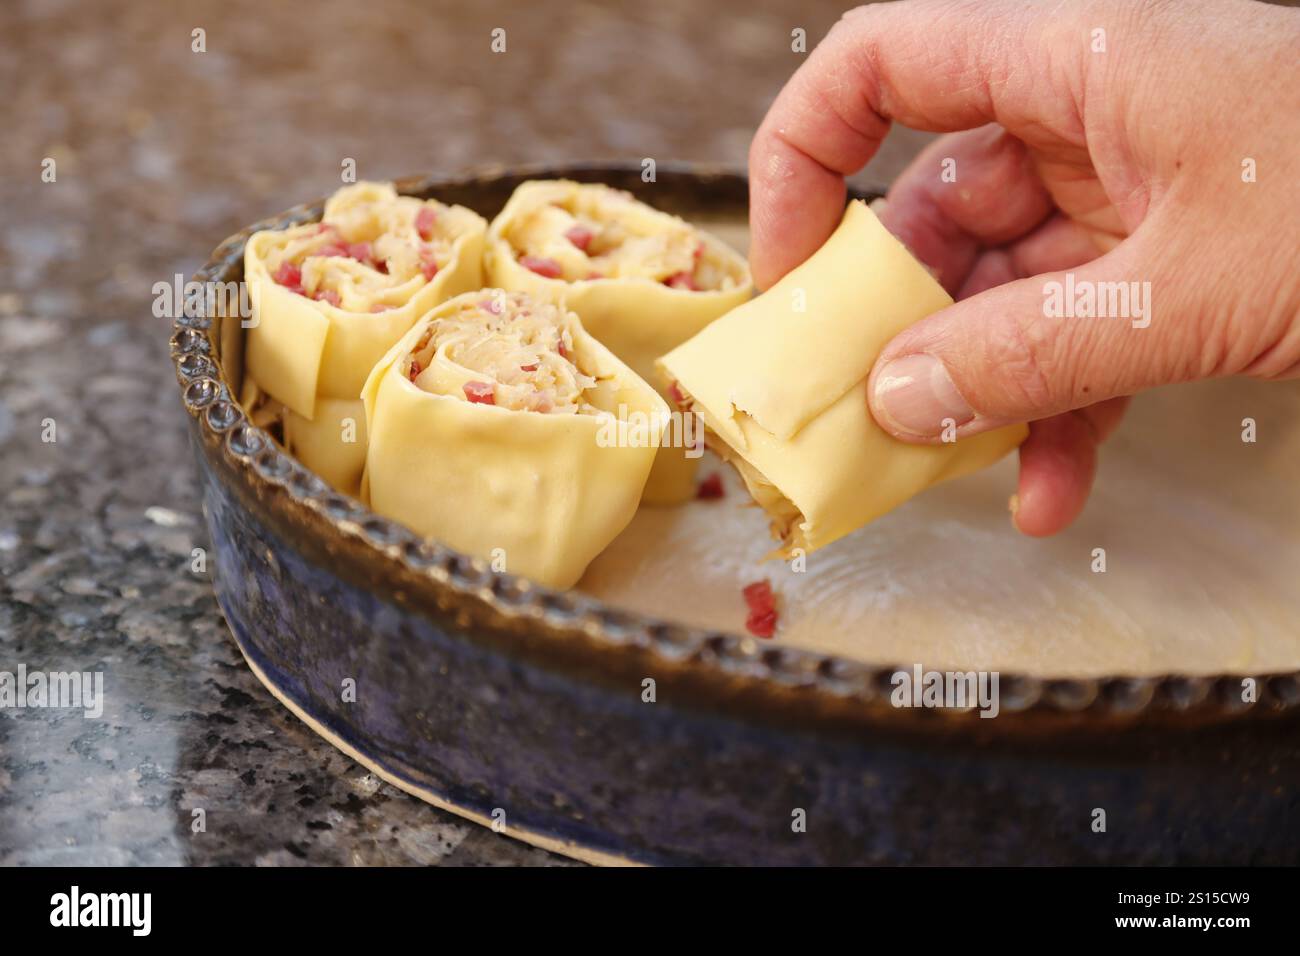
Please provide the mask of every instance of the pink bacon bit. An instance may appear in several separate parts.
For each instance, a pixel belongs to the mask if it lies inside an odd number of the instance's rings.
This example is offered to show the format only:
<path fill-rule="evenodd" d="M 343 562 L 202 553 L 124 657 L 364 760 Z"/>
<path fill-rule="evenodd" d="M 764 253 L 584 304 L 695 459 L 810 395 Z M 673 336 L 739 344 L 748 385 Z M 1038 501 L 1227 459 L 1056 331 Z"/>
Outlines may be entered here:
<path fill-rule="evenodd" d="M 413 384 L 421 372 L 422 369 L 418 361 L 413 358 L 410 367 L 408 374 L 409 379 Z"/>
<path fill-rule="evenodd" d="M 333 290 L 326 289 L 318 290 L 312 297 L 318 301 L 323 301 L 335 307 L 340 307 L 341 301 L 339 294 Z"/>
<path fill-rule="evenodd" d="M 720 474 L 715 472 L 703 480 L 698 484 L 696 498 L 702 500 L 716 500 L 725 497 L 725 491 Z"/>
<path fill-rule="evenodd" d="M 536 371 L 539 367 L 539 363 L 534 363 L 527 365 L 521 365 L 520 368 L 521 371 L 530 372 Z"/>
<path fill-rule="evenodd" d="M 372 313 L 379 313 L 391 310 L 393 307 L 389 305 L 381 303 L 377 303 L 371 306 L 370 311 Z"/>
<path fill-rule="evenodd" d="M 669 384 L 668 389 L 669 394 L 674 403 L 680 407 L 685 407 L 690 404 L 690 400 L 681 389 L 678 383 L 674 381 Z"/>
<path fill-rule="evenodd" d="M 272 277 L 275 282 L 291 291 L 301 295 L 305 294 L 302 285 L 301 269 L 298 265 L 286 260 L 281 263 Z"/>
<path fill-rule="evenodd" d="M 745 625 L 747 630 L 756 637 L 771 638 L 775 631 L 778 615 L 771 586 L 767 579 L 744 586 L 742 593 L 749 610 Z"/>
<path fill-rule="evenodd" d="M 387 263 L 382 260 L 375 260 L 370 242 L 352 243 L 336 241 L 322 246 L 309 254 L 309 256 L 350 258 L 369 266 L 384 274 L 388 272 Z"/>
<path fill-rule="evenodd" d="M 472 403 L 478 403 L 490 405 L 495 405 L 494 386 L 486 382 L 470 381 L 463 385 L 463 390 L 468 400 Z"/>
<path fill-rule="evenodd" d="M 423 205 L 417 214 L 415 220 L 415 227 L 421 239 L 427 242 L 433 238 L 437 217 L 436 210 L 427 205 Z"/>
<path fill-rule="evenodd" d="M 698 286 L 690 272 L 682 271 L 671 276 L 664 280 L 664 284 L 671 288 L 692 291 L 700 291 Z"/>
<path fill-rule="evenodd" d="M 478 303 L 480 308 L 494 315 L 501 315 L 503 311 L 502 304 L 497 296 L 493 296 L 482 300 Z"/>
<path fill-rule="evenodd" d="M 433 250 L 425 249 L 420 252 L 421 264 L 421 272 L 427 281 L 432 281 L 440 270 L 432 251 Z"/>
<path fill-rule="evenodd" d="M 568 229 L 564 234 L 565 238 L 574 246 L 585 253 L 594 236 L 593 230 L 579 224 Z"/>
<path fill-rule="evenodd" d="M 560 263 L 551 258 L 526 255 L 520 257 L 519 264 L 530 271 L 547 278 L 558 279 L 564 274 Z"/>

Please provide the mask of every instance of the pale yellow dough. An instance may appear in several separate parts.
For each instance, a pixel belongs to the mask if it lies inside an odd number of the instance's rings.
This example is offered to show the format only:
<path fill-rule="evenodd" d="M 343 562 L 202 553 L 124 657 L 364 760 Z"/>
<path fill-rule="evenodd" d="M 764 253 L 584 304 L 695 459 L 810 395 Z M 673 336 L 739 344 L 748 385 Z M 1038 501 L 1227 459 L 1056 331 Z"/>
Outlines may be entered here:
<path fill-rule="evenodd" d="M 489 229 L 485 265 L 487 283 L 510 290 L 520 290 L 561 302 L 579 315 L 585 328 L 646 381 L 657 382 L 654 361 L 754 294 L 746 260 L 716 237 L 609 186 L 556 180 L 521 183 Z M 678 503 L 694 495 L 696 459 L 686 457 L 687 448 L 666 447 L 660 450 L 643 498 L 649 504 Z M 547 278 L 520 265 L 521 254 L 553 259 L 565 270 L 562 278 Z M 589 256 L 564 236 L 573 225 L 582 225 L 596 232 Z M 690 269 L 703 287 L 700 291 L 670 287 L 662 280 Z M 605 278 L 587 279 L 592 270 L 600 271 Z M 695 247 L 703 247 L 696 262 Z"/>
<path fill-rule="evenodd" d="M 580 372 L 563 380 L 580 392 L 560 394 L 552 411 L 533 411 L 469 402 L 462 390 L 467 383 L 491 383 L 504 398 L 512 386 L 483 368 L 505 368 L 502 349 L 519 343 L 499 343 L 484 320 L 484 349 L 459 339 L 458 350 L 439 349 L 433 367 L 422 366 L 411 381 L 413 352 L 428 356 L 427 337 L 437 334 L 440 320 L 452 326 L 482 300 L 503 301 L 506 319 L 531 309 L 557 308 L 549 302 L 498 290 L 484 290 L 454 298 L 423 316 L 373 369 L 363 391 L 369 441 L 363 497 L 376 512 L 400 521 L 418 533 L 554 588 L 574 585 L 587 565 L 630 522 L 651 469 L 669 409 L 657 393 L 584 329 L 576 315 L 561 310 L 569 343 L 564 352 Z M 464 356 L 474 357 L 474 369 L 458 364 Z"/>
<path fill-rule="evenodd" d="M 902 443 L 881 430 L 868 411 L 867 379 L 877 355 L 894 335 L 914 322 L 953 303 L 950 297 L 862 202 L 852 202 L 837 230 L 820 250 L 761 296 L 735 309 L 660 360 L 666 380 L 678 383 L 720 442 L 717 450 L 734 463 L 756 500 L 768 511 L 781 556 L 816 550 L 848 534 L 934 484 L 988 466 L 1025 439 L 1028 427 L 1019 424 L 949 444 L 926 446 Z"/>
<path fill-rule="evenodd" d="M 250 375 L 244 375 L 239 400 L 255 427 L 268 429 L 279 423 L 286 448 L 336 489 L 353 496 L 358 497 L 364 469 L 366 448 L 364 404 L 359 400 L 317 398 L 316 419 L 305 419 L 269 396 Z"/>
<path fill-rule="evenodd" d="M 365 458 L 365 424 L 359 393 L 372 367 L 421 314 L 449 297 L 479 287 L 487 222 L 468 209 L 399 195 L 390 184 L 360 183 L 340 189 L 326 204 L 322 221 L 334 230 L 324 235 L 319 224 L 253 234 L 246 247 L 244 266 L 256 322 L 247 332 L 246 374 L 280 405 L 286 444 L 302 462 L 344 493 L 357 495 Z M 304 288 L 313 293 L 328 289 L 340 298 L 337 306 L 290 291 L 273 280 L 274 270 L 285 259 L 300 265 Z M 336 241 L 368 244 L 387 269 L 386 274 L 352 258 L 312 256 L 312 251 Z M 416 218 L 422 208 L 435 212 L 434 230 L 427 241 L 419 235 Z M 439 266 L 431 281 L 421 272 L 422 254 Z"/>
<path fill-rule="evenodd" d="M 364 406 L 360 399 L 317 397 L 315 419 L 308 419 L 286 408 L 282 419 L 286 446 L 291 453 L 323 478 L 334 488 L 358 498 L 366 456 L 366 427 Z"/>
<path fill-rule="evenodd" d="M 250 375 L 245 374 L 242 379 L 240 394 L 240 403 L 254 426 L 265 429 L 282 420 L 284 412 L 283 406 L 265 393 Z"/>

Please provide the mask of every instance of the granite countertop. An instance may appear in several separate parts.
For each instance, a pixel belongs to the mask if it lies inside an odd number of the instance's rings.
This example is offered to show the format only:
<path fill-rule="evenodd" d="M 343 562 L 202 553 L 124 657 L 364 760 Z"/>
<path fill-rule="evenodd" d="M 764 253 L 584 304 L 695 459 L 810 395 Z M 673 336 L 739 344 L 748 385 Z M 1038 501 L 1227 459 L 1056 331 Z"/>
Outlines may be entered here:
<path fill-rule="evenodd" d="M 106 697 L 100 718 L 65 709 L 0 710 L 0 864 L 562 864 L 568 861 L 459 820 L 387 785 L 312 734 L 255 681 L 227 634 L 206 574 L 191 571 L 191 550 L 206 544 L 180 403 L 167 356 L 168 321 L 152 316 L 153 283 L 192 273 L 221 239 L 247 223 L 337 188 L 342 160 L 355 159 L 360 177 L 377 179 L 484 164 L 645 157 L 743 164 L 751 134 L 778 88 L 804 58 L 790 50 L 790 30 L 803 26 L 812 45 L 836 19 L 842 4 L 736 0 L 709 5 L 707 30 L 693 1 L 505 4 L 382 0 L 271 4 L 240 0 L 178 4 L 15 0 L 0 7 L 0 78 L 7 102 L 0 152 L 0 482 L 0 671 L 101 671 Z M 862 178 L 889 180 L 926 138 L 899 130 Z M 490 53 L 490 31 L 506 28 L 507 53 Z M 193 809 L 204 809 L 206 831 L 192 832 Z M 45 158 L 55 160 L 56 182 L 40 178 Z M 192 30 L 202 28 L 207 51 L 192 51 Z"/>

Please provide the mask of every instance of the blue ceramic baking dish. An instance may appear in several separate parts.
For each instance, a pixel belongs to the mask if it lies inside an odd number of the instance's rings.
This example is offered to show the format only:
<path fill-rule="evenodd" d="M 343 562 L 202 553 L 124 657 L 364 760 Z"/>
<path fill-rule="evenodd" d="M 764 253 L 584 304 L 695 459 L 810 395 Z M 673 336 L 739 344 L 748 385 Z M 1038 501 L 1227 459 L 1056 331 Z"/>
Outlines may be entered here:
<path fill-rule="evenodd" d="M 806 864 L 1297 863 L 1300 683 L 1295 673 L 1259 675 L 1259 701 L 1242 703 L 1240 675 L 1071 680 L 1002 674 L 1000 718 L 982 721 L 975 713 L 893 708 L 889 702 L 893 664 L 874 666 L 630 614 L 579 594 L 548 591 L 418 537 L 329 488 L 250 422 L 237 403 L 243 335 L 238 322 L 216 314 L 176 320 L 170 346 L 197 462 L 220 607 L 250 667 L 277 698 L 332 743 L 405 791 L 519 839 L 590 861 L 659 864 Z M 490 218 L 524 179 L 558 175 L 643 193 L 640 165 L 583 165 L 508 170 L 401 181 L 399 191 L 466 205 Z M 716 169 L 659 166 L 653 202 L 676 213 L 743 218 L 748 194 L 743 176 Z M 195 280 L 239 281 L 244 241 L 254 231 L 318 219 L 320 202 L 254 225 L 221 244 Z M 1092 827 L 1097 807 L 1108 815 L 1104 834 Z M 655 701 L 644 700 L 645 680 L 654 679 Z"/>

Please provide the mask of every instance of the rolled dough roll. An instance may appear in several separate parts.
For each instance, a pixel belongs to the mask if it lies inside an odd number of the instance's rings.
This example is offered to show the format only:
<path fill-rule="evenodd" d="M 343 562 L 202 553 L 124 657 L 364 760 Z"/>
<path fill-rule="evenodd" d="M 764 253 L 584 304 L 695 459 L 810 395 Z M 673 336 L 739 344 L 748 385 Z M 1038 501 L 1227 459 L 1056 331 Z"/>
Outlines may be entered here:
<path fill-rule="evenodd" d="M 584 329 L 576 315 L 551 302 L 501 290 L 484 290 L 452 299 L 422 318 L 374 368 L 363 391 L 369 441 L 363 494 L 373 509 L 452 547 L 490 561 L 496 569 L 521 574 L 558 589 L 574 585 L 588 564 L 631 520 L 651 469 L 669 410 L 658 394 Z"/>
<path fill-rule="evenodd" d="M 756 501 L 767 511 L 780 556 L 816 550 L 859 528 L 932 485 L 989 465 L 1025 440 L 1026 425 L 1011 426 L 951 443 L 929 446 L 899 442 L 876 424 L 867 407 L 867 378 L 878 355 L 892 337 L 907 326 L 953 303 L 951 298 L 863 203 L 851 202 L 839 227 L 823 247 L 764 294 L 737 308 L 659 360 L 660 372 L 685 404 L 704 418 L 709 444 L 736 467 Z"/>
<path fill-rule="evenodd" d="M 487 283 L 510 290 L 521 290 L 562 303 L 579 315 L 585 329 L 648 382 L 657 382 L 654 361 L 754 294 L 746 261 L 725 243 L 677 217 L 656 210 L 626 193 L 603 185 L 559 180 L 521 183 L 489 229 L 485 263 Z M 662 447 L 643 498 L 649 504 L 672 504 L 695 495 L 696 454 L 681 447 Z"/>

